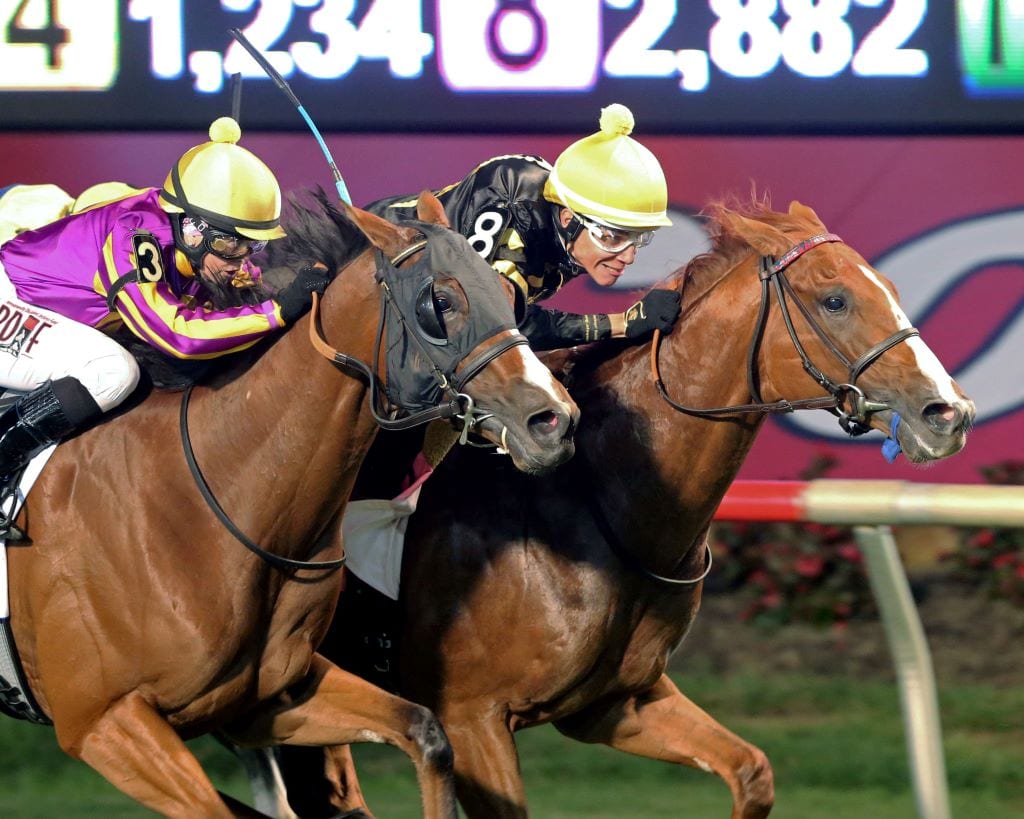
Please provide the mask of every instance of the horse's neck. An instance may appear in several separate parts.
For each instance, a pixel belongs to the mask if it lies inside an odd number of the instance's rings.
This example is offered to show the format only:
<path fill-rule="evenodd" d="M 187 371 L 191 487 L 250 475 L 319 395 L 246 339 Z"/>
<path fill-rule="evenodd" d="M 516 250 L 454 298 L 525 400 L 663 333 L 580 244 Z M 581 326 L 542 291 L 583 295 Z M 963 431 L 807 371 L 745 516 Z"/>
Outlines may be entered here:
<path fill-rule="evenodd" d="M 697 418 L 676 411 L 658 395 L 650 372 L 650 345 L 631 349 L 600 366 L 588 388 L 574 393 L 584 416 L 578 458 L 585 458 L 601 504 L 615 530 L 628 537 L 631 549 L 651 568 L 669 571 L 697 542 L 753 443 L 760 421 L 737 415 L 719 421 Z M 660 342 L 659 371 L 669 395 L 680 404 L 696 408 L 710 408 L 750 402 L 746 374 L 746 357 L 757 314 L 756 273 L 745 269 L 734 272 L 701 298 L 690 301 L 684 292 L 684 313 L 673 331 Z M 754 280 L 742 281 L 747 272 Z"/>
<path fill-rule="evenodd" d="M 308 317 L 298 321 L 244 375 L 214 391 L 197 391 L 189 414 L 193 440 L 203 471 L 225 509 L 248 509 L 249 519 L 236 521 L 258 543 L 261 537 L 286 544 L 299 554 L 310 549 L 310 536 L 320 531 L 341 508 L 351 490 L 358 467 L 370 445 L 377 428 L 367 409 L 367 389 L 362 377 L 334 366 L 311 346 Z M 371 276 L 363 269 L 347 268 L 343 277 L 328 289 L 321 308 L 323 333 L 333 347 L 365 362 L 372 361 L 379 298 Z"/>

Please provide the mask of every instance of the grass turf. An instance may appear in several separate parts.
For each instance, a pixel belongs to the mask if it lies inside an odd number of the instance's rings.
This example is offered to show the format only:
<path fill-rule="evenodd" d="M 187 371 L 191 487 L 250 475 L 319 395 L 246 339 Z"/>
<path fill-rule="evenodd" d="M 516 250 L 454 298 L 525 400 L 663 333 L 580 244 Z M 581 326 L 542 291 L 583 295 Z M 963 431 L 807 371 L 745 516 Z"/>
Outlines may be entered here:
<path fill-rule="evenodd" d="M 777 799 L 773 817 L 784 819 L 910 819 L 916 815 L 896 685 L 841 677 L 757 676 L 676 675 L 683 691 L 729 728 L 766 751 L 774 767 Z M 517 737 L 532 815 L 542 819 L 634 817 L 728 817 L 731 801 L 725 785 L 711 774 L 628 756 L 603 747 L 585 746 L 562 737 L 549 726 L 523 731 Z M 946 763 L 954 816 L 1005 819 L 1024 815 L 1024 726 L 1017 717 L 1024 712 L 1024 689 L 960 685 L 940 688 Z M 111 787 L 87 767 L 64 756 L 57 747 L 51 730 L 3 719 L 0 723 L 0 816 L 22 819 L 104 816 L 114 819 L 152 815 Z M 421 816 L 412 765 L 392 747 L 356 746 L 356 757 L 363 788 L 371 807 L 383 819 Z M 248 787 L 232 755 L 205 737 L 190 744 L 219 788 L 248 801 Z"/>

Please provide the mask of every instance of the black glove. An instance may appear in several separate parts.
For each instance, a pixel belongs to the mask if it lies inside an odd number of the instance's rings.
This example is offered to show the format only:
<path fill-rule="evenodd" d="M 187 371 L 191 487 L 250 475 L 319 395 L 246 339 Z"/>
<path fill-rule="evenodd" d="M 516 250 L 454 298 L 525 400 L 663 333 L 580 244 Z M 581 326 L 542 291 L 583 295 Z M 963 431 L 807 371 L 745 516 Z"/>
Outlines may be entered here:
<path fill-rule="evenodd" d="M 322 295 L 331 278 L 327 269 L 319 266 L 307 266 L 298 271 L 294 280 L 279 292 L 275 299 L 280 306 L 282 318 L 286 324 L 292 324 L 306 312 L 310 309 L 313 291 Z"/>
<path fill-rule="evenodd" d="M 625 334 L 626 338 L 636 338 L 659 330 L 665 333 L 670 331 L 679 315 L 681 294 L 674 290 L 654 289 L 624 312 Z"/>

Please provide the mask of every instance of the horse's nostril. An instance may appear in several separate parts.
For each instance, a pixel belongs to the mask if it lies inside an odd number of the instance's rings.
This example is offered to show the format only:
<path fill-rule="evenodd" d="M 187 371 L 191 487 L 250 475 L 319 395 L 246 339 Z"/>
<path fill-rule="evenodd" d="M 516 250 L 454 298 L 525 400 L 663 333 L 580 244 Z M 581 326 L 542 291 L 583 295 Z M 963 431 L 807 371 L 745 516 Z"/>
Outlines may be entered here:
<path fill-rule="evenodd" d="M 550 438 L 554 436 L 562 436 L 564 431 L 569 424 L 569 419 L 562 413 L 552 410 L 547 410 L 534 414 L 528 421 L 528 426 L 530 433 L 534 438 L 541 439 Z"/>
<path fill-rule="evenodd" d="M 964 416 L 960 409 L 952 405 L 944 403 L 934 403 L 926 406 L 922 414 L 926 422 L 936 430 L 947 432 L 958 428 L 962 423 Z"/>

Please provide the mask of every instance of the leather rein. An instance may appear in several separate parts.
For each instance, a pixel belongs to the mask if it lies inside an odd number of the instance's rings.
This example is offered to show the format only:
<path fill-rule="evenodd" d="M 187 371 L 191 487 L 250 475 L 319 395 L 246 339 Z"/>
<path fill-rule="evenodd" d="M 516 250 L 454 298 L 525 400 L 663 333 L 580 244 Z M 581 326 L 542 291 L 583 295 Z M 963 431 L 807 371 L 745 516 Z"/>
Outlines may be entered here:
<path fill-rule="evenodd" d="M 371 386 L 371 411 L 377 423 L 386 429 L 405 429 L 437 419 L 457 418 L 464 423 L 463 438 L 478 424 L 491 416 L 476 409 L 471 397 L 458 391 L 496 357 L 511 347 L 527 343 L 524 336 L 510 332 L 496 343 L 486 340 L 480 344 L 467 356 L 468 362 L 460 365 L 458 377 L 453 385 L 440 369 L 432 364 L 432 371 L 442 389 L 455 397 L 440 406 L 397 420 L 382 417 L 376 410 L 381 383 L 377 371 L 387 306 L 391 307 L 401 322 L 408 328 L 409 323 L 402 310 L 394 300 L 386 283 L 380 280 L 383 295 L 375 349 L 375 364 L 372 368 L 357 358 L 343 354 L 331 348 L 323 338 L 320 325 L 318 294 L 313 293 L 310 326 L 310 337 L 315 349 L 338 366 L 357 370 L 368 379 Z M 198 464 L 191 442 L 188 425 L 188 408 L 194 384 L 184 390 L 180 410 L 180 431 L 186 460 L 197 487 L 210 509 L 230 533 L 247 549 L 275 568 L 285 571 L 298 570 L 334 571 L 345 565 L 346 557 L 325 561 L 307 561 L 291 559 L 265 550 L 249 538 L 230 518 L 216 499 Z M 426 247 L 427 240 L 423 239 L 404 249 L 390 261 L 395 268 Z M 420 344 L 415 333 L 409 332 L 409 336 L 420 346 L 426 360 L 431 361 L 428 351 Z"/>
<path fill-rule="evenodd" d="M 840 425 L 851 437 L 870 432 L 870 417 L 873 413 L 892 408 L 885 403 L 869 400 L 855 382 L 863 371 L 890 349 L 912 337 L 919 336 L 919 331 L 912 327 L 899 330 L 873 346 L 852 362 L 839 349 L 796 294 L 784 272 L 794 261 L 820 244 L 843 242 L 837 234 L 821 233 L 810 237 L 794 246 L 777 260 L 771 257 L 761 257 L 759 263 L 761 297 L 756 326 L 747 352 L 747 381 L 752 403 L 706 408 L 690 407 L 677 402 L 670 397 L 660 375 L 659 356 L 662 333 L 656 332 L 651 351 L 651 369 L 656 388 L 663 399 L 677 411 L 693 416 L 711 418 L 748 413 L 777 414 L 809 409 L 828 409 L 838 416 Z M 757 383 L 757 355 L 765 331 L 773 287 L 787 331 L 795 349 L 802 360 L 803 369 L 830 394 L 817 398 L 763 402 Z M 837 384 L 815 366 L 800 340 L 792 320 L 787 296 L 792 300 L 807 323 L 830 352 L 848 370 L 848 381 Z"/>

